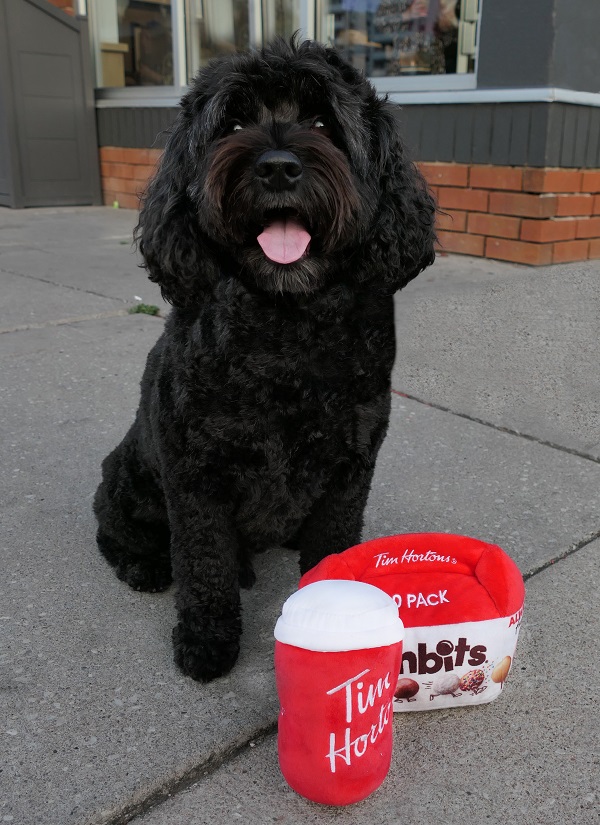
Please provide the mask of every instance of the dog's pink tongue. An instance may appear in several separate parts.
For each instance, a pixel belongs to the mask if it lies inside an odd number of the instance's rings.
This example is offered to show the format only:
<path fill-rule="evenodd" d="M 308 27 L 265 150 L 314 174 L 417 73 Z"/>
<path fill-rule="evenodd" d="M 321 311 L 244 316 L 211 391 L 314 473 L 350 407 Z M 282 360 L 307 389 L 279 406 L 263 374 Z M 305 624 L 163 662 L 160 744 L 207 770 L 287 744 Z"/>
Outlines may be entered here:
<path fill-rule="evenodd" d="M 304 254 L 312 237 L 300 223 L 292 219 L 278 220 L 267 226 L 257 239 L 265 255 L 272 261 L 283 264 L 287 264 L 299 260 Z"/>

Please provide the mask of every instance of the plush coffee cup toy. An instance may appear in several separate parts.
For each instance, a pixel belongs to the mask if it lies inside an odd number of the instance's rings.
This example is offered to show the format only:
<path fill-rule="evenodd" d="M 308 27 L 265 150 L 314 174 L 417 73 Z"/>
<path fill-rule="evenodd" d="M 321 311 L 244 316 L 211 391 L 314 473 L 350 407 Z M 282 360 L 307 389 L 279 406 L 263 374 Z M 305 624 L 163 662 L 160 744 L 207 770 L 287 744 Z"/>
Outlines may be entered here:
<path fill-rule="evenodd" d="M 491 701 L 499 695 L 509 672 L 515 653 L 525 594 L 522 576 L 514 563 L 500 547 L 471 538 L 448 534 L 422 533 L 391 536 L 360 544 L 340 554 L 328 556 L 301 578 L 300 587 L 324 579 L 351 579 L 377 586 L 393 598 L 397 605 L 405 630 L 402 664 L 395 693 L 394 711 L 426 710 L 478 704 Z"/>

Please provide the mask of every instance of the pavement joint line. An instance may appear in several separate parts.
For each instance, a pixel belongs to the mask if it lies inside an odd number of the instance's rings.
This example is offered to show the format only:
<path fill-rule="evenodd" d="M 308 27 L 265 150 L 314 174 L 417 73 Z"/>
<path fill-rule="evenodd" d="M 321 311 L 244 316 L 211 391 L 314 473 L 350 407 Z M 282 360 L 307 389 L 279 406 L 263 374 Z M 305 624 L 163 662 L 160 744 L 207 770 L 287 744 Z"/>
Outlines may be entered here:
<path fill-rule="evenodd" d="M 125 299 L 87 289 L 83 289 L 74 285 L 58 283 L 49 279 L 10 269 L 0 267 L 0 272 L 7 274 L 13 275 L 48 284 L 52 286 L 69 289 L 107 299 L 118 301 L 122 303 L 127 303 L 129 302 Z"/>
<path fill-rule="evenodd" d="M 74 324 L 80 322 L 105 318 L 130 315 L 128 311 L 124 309 L 119 310 L 115 310 L 62 319 L 51 320 L 46 322 L 41 323 L 25 324 L 7 328 L 0 328 L 0 335 L 5 334 L 30 330 L 43 329 L 49 327 Z"/>
<path fill-rule="evenodd" d="M 186 790 L 216 772 L 225 764 L 233 760 L 249 747 L 254 747 L 277 731 L 277 719 L 264 725 L 250 736 L 239 741 L 219 752 L 214 752 L 199 764 L 185 770 L 181 776 L 171 778 L 166 780 L 159 786 L 140 799 L 122 805 L 120 810 L 111 812 L 105 817 L 92 817 L 84 825 L 126 825 L 153 810 L 174 796 Z"/>
<path fill-rule="evenodd" d="M 499 432 L 521 438 L 595 463 L 600 464 L 600 458 L 585 452 L 549 441 L 527 433 L 505 426 L 499 425 L 484 419 L 451 409 L 451 408 L 434 402 L 428 401 L 413 395 L 392 388 L 392 393 L 398 396 L 458 417 L 462 418 L 466 420 L 486 426 Z"/>
<path fill-rule="evenodd" d="M 523 580 L 527 581 L 543 571 L 568 558 L 592 543 L 600 539 L 600 529 L 594 533 L 587 536 L 567 549 L 565 552 L 547 561 L 535 568 L 523 574 Z"/>

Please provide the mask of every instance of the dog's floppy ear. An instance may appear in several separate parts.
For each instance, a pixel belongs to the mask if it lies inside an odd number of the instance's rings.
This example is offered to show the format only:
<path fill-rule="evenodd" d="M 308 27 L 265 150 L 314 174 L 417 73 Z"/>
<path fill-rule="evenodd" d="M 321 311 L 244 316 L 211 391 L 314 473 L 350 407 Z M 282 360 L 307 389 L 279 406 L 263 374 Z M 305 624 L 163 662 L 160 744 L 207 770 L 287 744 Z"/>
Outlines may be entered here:
<path fill-rule="evenodd" d="M 144 195 L 135 237 L 151 280 L 159 285 L 164 299 L 175 306 L 188 307 L 199 304 L 214 267 L 198 222 L 198 215 L 188 194 L 187 187 L 193 179 L 192 161 L 190 149 L 191 115 L 184 109 L 178 115 L 171 129 L 159 166 Z"/>
<path fill-rule="evenodd" d="M 435 260 L 435 203 L 424 179 L 412 161 L 408 158 L 400 133 L 398 118 L 398 106 L 382 101 L 375 117 L 378 145 L 377 158 L 381 197 L 375 227 L 375 233 L 369 253 L 374 267 L 385 291 L 393 292 L 402 288 Z"/>

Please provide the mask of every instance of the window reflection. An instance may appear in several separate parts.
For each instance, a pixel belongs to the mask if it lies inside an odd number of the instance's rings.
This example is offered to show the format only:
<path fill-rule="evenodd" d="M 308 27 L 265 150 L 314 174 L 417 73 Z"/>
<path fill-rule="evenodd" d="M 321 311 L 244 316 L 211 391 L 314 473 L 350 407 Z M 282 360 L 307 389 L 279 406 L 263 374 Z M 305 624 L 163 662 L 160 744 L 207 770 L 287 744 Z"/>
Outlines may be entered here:
<path fill-rule="evenodd" d="M 104 87 L 173 85 L 173 57 L 171 11 L 171 1 L 157 2 L 146 0 L 103 0 L 94 6 L 95 39 L 99 46 L 100 57 L 99 68 L 99 85 Z"/>
<path fill-rule="evenodd" d="M 423 75 L 456 73 L 457 65 L 460 0 L 343 0 L 336 2 L 329 0 L 326 9 L 325 27 L 327 39 L 339 49 L 347 60 L 370 76 Z"/>
<path fill-rule="evenodd" d="M 250 36 L 252 7 L 248 0 L 187 0 L 186 6 L 188 57 L 188 73 L 189 79 L 213 57 L 248 48 L 250 44 Z"/>
<path fill-rule="evenodd" d="M 262 6 L 263 12 L 263 34 L 265 40 L 271 39 L 275 36 L 280 36 L 288 40 L 300 26 L 300 3 L 295 0 L 263 0 Z"/>

